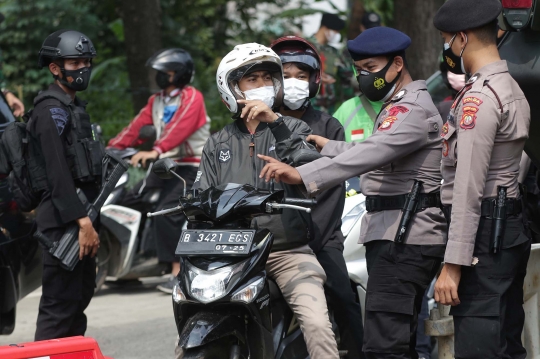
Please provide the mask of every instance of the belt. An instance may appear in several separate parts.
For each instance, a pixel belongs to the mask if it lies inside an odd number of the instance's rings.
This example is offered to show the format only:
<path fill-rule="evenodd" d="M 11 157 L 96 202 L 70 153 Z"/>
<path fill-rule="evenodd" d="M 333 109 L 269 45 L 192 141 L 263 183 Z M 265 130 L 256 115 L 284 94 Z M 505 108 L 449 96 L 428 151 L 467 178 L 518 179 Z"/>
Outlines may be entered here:
<path fill-rule="evenodd" d="M 402 194 L 404 195 L 388 196 L 366 196 L 366 211 L 371 212 L 389 210 L 399 210 L 403 209 L 407 198 L 408 194 Z M 417 211 L 420 211 L 426 208 L 433 207 L 441 207 L 440 192 L 433 193 L 425 194 L 420 194 L 418 209 Z"/>
<path fill-rule="evenodd" d="M 511 198 L 506 200 L 506 216 L 509 217 L 513 216 L 518 215 L 522 212 L 522 198 Z M 493 215 L 496 202 L 496 198 L 487 198 L 482 201 L 481 206 L 481 216 L 486 218 L 491 219 Z M 443 205 L 443 211 L 447 220 L 451 217 L 452 205 Z"/>

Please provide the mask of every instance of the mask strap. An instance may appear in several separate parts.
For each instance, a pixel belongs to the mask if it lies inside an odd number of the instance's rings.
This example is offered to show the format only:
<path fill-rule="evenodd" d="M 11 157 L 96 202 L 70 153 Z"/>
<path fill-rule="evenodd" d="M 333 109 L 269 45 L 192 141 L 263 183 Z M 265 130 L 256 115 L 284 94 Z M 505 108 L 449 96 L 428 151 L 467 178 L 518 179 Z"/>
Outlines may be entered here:
<path fill-rule="evenodd" d="M 355 77 L 358 77 L 358 73 L 356 68 L 353 64 L 352 69 Z"/>
<path fill-rule="evenodd" d="M 468 43 L 468 38 L 465 32 L 464 34 L 466 39 L 466 43 L 460 54 L 460 57 L 462 57 L 464 51 Z"/>

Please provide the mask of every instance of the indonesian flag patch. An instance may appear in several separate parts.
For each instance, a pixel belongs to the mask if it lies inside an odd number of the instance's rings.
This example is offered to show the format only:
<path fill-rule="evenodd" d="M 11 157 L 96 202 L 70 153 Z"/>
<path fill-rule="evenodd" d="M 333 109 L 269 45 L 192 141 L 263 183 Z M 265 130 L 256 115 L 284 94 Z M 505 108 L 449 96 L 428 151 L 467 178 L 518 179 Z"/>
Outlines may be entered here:
<path fill-rule="evenodd" d="M 463 109 L 463 114 L 460 123 L 460 127 L 465 130 L 474 128 L 476 123 L 476 113 L 480 110 L 476 107 L 472 106 L 465 106 Z"/>
<path fill-rule="evenodd" d="M 365 129 L 357 129 L 351 131 L 351 140 L 354 141 L 361 141 L 365 139 L 364 130 Z"/>

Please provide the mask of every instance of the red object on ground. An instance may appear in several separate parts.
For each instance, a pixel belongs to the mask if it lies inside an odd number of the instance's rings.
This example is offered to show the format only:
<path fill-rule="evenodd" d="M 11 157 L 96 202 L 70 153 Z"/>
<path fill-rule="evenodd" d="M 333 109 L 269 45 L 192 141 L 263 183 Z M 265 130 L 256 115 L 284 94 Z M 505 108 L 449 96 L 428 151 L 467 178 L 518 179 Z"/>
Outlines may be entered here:
<path fill-rule="evenodd" d="M 0 358 L 5 359 L 113 359 L 109 357 L 103 356 L 97 342 L 92 338 L 77 336 L 66 338 L 49 340 L 18 344 L 13 344 L 6 346 L 0 346 Z"/>

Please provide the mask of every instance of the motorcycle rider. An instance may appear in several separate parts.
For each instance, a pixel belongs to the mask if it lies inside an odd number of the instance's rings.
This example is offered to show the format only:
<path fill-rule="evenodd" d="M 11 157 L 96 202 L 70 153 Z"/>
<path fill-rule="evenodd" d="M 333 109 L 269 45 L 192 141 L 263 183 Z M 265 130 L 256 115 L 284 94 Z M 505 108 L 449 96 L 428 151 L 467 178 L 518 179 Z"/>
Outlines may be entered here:
<path fill-rule="evenodd" d="M 92 60 L 96 55 L 96 50 L 88 37 L 78 31 L 70 30 L 59 30 L 49 35 L 44 41 L 40 51 L 38 63 L 41 68 L 47 67 L 54 79 L 54 83 L 36 97 L 27 128 L 33 140 L 39 143 L 44 161 L 48 185 L 48 189 L 42 193 L 36 216 L 37 229 L 53 241 L 59 240 L 69 225 L 76 220 L 79 227 L 80 260 L 72 272 L 60 266 L 60 262 L 47 251 L 43 251 L 42 297 L 40 301 L 35 340 L 44 340 L 71 336 L 84 335 L 87 327 L 87 319 L 84 311 L 90 302 L 94 292 L 96 271 L 95 255 L 99 246 L 98 234 L 76 192 L 76 188 L 81 189 L 89 200 L 93 201 L 99 193 L 100 173 L 95 172 L 95 166 L 83 165 L 73 160 L 73 151 L 80 144 L 88 144 L 84 148 L 84 155 L 100 167 L 103 154 L 100 147 L 90 149 L 89 145 L 93 139 L 89 115 L 85 111 L 86 103 L 76 97 L 77 91 L 84 91 L 89 83 L 92 66 Z M 76 177 L 76 173 L 87 172 L 85 177 Z"/>
<path fill-rule="evenodd" d="M 141 165 L 146 166 L 147 161 L 159 158 L 174 158 L 180 165 L 175 171 L 185 179 L 187 188 L 191 187 L 194 181 L 204 145 L 209 136 L 210 120 L 206 113 L 203 95 L 189 84 L 194 74 L 194 64 L 189 52 L 179 48 L 160 50 L 147 61 L 147 65 L 156 70 L 156 82 L 162 90 L 150 97 L 147 104 L 124 130 L 109 142 L 109 147 L 121 149 L 140 145 L 146 141 L 139 138 L 139 131 L 144 126 L 151 125 L 155 127 L 157 140 L 154 142 L 152 150 L 139 152 L 132 157 L 131 162 L 133 166 Z M 158 285 L 157 289 L 170 294 L 174 285 L 173 279 L 179 270 L 179 264 L 174 254 L 180 230 L 185 220 L 182 214 L 156 217 L 152 223 L 152 234 L 156 241 L 158 259 L 162 262 L 172 264 L 172 276 L 168 282 Z M 161 209 L 175 206 L 178 198 L 183 192 L 183 183 L 179 181 L 165 181 L 158 178 L 155 174 L 151 173 L 146 180 L 136 185 L 123 199 L 122 205 L 136 208 L 145 192 L 153 188 L 163 188 L 156 208 Z M 143 192 L 139 190 L 145 185 Z"/>
<path fill-rule="evenodd" d="M 257 151 L 288 161 L 302 149 L 319 156 L 305 141 L 305 137 L 311 132 L 310 128 L 302 121 L 273 112 L 281 106 L 283 95 L 283 71 L 280 59 L 274 51 L 260 44 L 249 43 L 237 46 L 223 58 L 218 68 L 216 79 L 221 98 L 233 115 L 234 122 L 210 137 L 205 146 L 194 189 L 203 190 L 222 183 L 246 183 L 262 189 L 270 189 L 270 185 L 258 179 L 258 173 L 265 163 L 256 157 Z M 276 236 L 266 267 L 268 275 L 275 280 L 298 320 L 302 329 L 310 357 L 314 359 L 338 359 L 337 345 L 331 326 L 323 286 L 326 276 L 309 245 L 309 215 L 293 210 L 284 210 L 282 215 L 272 215 L 257 217 L 254 221 L 255 226 L 268 229 Z M 301 193 L 293 186 L 282 186 L 288 197 L 300 197 Z M 177 347 L 178 358 L 183 356 L 182 349 Z"/>
<path fill-rule="evenodd" d="M 345 185 L 342 183 L 316 196 L 317 205 L 312 212 L 314 226 L 313 237 L 310 246 L 315 253 L 319 262 L 325 271 L 327 278 L 325 289 L 332 299 L 334 314 L 349 358 L 363 357 L 362 350 L 363 330 L 361 312 L 351 287 L 343 254 L 344 246 L 344 237 L 341 231 L 341 216 L 343 212 L 345 200 Z M 314 134 L 338 141 L 345 141 L 343 128 L 337 119 L 323 112 L 314 109 L 310 102 L 320 89 L 321 83 L 321 63 L 320 58 L 314 46 L 305 39 L 295 36 L 285 36 L 274 41 L 271 47 L 279 56 L 283 65 L 284 77 L 284 103 L 280 111 L 284 115 L 300 119 L 306 123 L 312 130 Z"/>
<path fill-rule="evenodd" d="M 361 189 L 366 198 L 366 214 L 362 220 L 360 243 L 365 243 L 367 267 L 369 275 L 365 313 L 365 329 L 363 350 L 367 358 L 419 358 L 415 350 L 417 319 L 425 290 L 438 270 L 445 249 L 446 235 L 446 222 L 440 207 L 440 168 L 442 140 L 439 134 L 442 127 L 442 120 L 427 90 L 425 81 L 413 81 L 407 69 L 404 52 L 411 42 L 409 37 L 397 30 L 385 27 L 376 27 L 365 31 L 354 40 L 348 41 L 348 48 L 359 72 L 358 81 L 362 92 L 372 101 L 384 100 L 384 109 L 377 118 L 374 134 L 363 142 L 356 144 L 334 141 L 311 135 L 307 139 L 315 141 L 325 157 L 296 168 L 276 162 L 266 156 L 259 157 L 273 163 L 268 163 L 259 175 L 269 181 L 271 177 L 289 184 L 303 184 L 306 190 L 312 197 L 355 175 L 361 175 Z M 405 208 L 411 197 L 416 198 L 418 205 L 415 212 Z M 408 223 L 402 221 L 410 217 Z"/>

